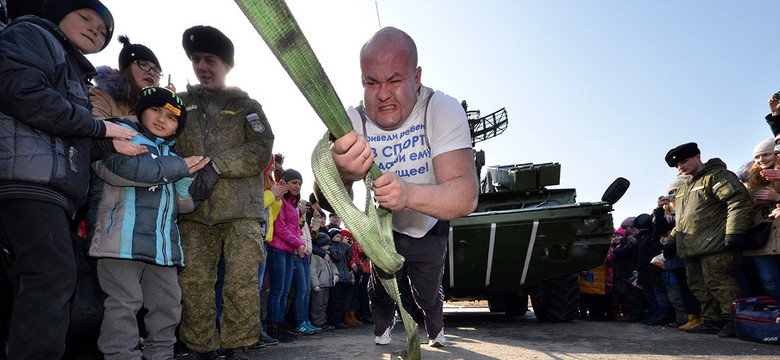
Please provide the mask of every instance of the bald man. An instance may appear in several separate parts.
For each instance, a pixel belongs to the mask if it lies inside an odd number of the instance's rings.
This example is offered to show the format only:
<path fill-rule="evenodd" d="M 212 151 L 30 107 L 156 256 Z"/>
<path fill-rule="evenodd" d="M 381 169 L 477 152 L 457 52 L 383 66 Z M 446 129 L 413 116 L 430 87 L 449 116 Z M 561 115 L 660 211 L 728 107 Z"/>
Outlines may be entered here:
<path fill-rule="evenodd" d="M 337 140 L 331 150 L 333 158 L 348 188 L 355 180 L 362 179 L 375 159 L 384 174 L 372 183 L 376 198 L 380 205 L 393 211 L 393 232 L 396 249 L 406 260 L 402 269 L 396 274 L 403 297 L 413 303 L 403 304 L 414 313 L 421 310 L 430 346 L 439 347 L 445 345 L 442 310 L 443 302 L 442 280 L 450 220 L 467 215 L 476 208 L 478 193 L 478 182 L 472 154 L 470 133 L 465 112 L 457 99 L 421 85 L 421 68 L 417 63 L 417 48 L 411 37 L 399 29 L 387 27 L 376 32 L 361 49 L 360 60 L 364 98 L 359 106 L 348 108 L 348 114 L 355 130 Z M 388 345 L 394 321 L 393 312 L 394 302 L 382 286 L 374 269 L 369 286 L 372 316 L 375 322 L 375 344 Z"/>

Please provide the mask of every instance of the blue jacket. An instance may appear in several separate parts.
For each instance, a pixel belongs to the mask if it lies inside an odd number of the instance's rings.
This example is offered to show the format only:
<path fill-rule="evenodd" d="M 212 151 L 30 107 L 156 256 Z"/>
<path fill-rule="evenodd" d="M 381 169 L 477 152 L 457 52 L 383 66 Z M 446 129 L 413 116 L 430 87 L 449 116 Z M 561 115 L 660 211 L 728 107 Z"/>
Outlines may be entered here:
<path fill-rule="evenodd" d="M 190 212 L 195 209 L 188 189 L 193 180 L 189 175 L 188 166 L 182 158 L 170 151 L 174 141 L 157 138 L 137 123 L 124 119 L 122 125 L 140 132 L 131 141 L 148 147 L 148 153 L 135 156 L 128 156 L 116 153 L 107 153 L 103 159 L 92 164 L 93 169 L 103 182 L 102 193 L 98 207 L 95 229 L 89 252 L 90 256 L 139 260 L 163 266 L 184 266 L 181 244 L 176 220 L 180 212 Z"/>
<path fill-rule="evenodd" d="M 33 16 L 22 16 L 0 33 L 0 129 L 0 200 L 12 198 L 28 198 L 51 202 L 61 206 L 72 215 L 77 207 L 85 201 L 89 182 L 90 137 L 102 137 L 106 131 L 104 123 L 92 117 L 88 91 L 88 80 L 94 73 L 94 68 L 53 22 Z"/>

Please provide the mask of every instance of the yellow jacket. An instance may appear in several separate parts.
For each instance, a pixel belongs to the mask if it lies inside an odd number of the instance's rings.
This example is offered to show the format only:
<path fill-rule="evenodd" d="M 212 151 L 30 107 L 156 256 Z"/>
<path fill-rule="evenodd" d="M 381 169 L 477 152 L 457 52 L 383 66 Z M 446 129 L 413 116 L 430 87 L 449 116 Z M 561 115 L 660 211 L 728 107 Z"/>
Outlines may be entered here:
<path fill-rule="evenodd" d="M 264 190 L 264 203 L 265 209 L 268 213 L 268 217 L 267 221 L 268 227 L 268 231 L 265 238 L 266 242 L 271 242 L 273 238 L 273 225 L 280 211 L 282 204 L 281 200 L 276 200 L 274 194 L 269 190 Z"/>

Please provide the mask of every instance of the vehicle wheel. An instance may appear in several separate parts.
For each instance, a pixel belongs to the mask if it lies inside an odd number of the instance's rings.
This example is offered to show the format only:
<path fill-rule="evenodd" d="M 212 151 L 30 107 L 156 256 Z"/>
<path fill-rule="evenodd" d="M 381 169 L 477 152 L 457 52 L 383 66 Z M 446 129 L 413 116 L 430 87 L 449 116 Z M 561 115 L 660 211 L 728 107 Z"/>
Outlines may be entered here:
<path fill-rule="evenodd" d="M 488 300 L 489 312 L 503 312 L 509 316 L 524 316 L 528 310 L 527 301 L 527 296 L 506 295 L 504 296 L 497 296 Z"/>
<path fill-rule="evenodd" d="M 556 278 L 544 281 L 542 285 L 531 291 L 531 300 L 535 316 L 539 321 L 548 322 L 568 322 L 575 319 L 578 311 L 579 293 L 579 277 L 577 273 L 572 273 Z"/>
<path fill-rule="evenodd" d="M 496 296 L 489 299 L 488 300 L 488 307 L 490 312 L 504 312 L 506 309 L 506 298 L 502 296 Z"/>
<path fill-rule="evenodd" d="M 528 299 L 527 295 L 518 296 L 507 296 L 507 300 L 506 307 L 504 311 L 506 315 L 511 316 L 522 316 L 526 314 L 528 310 Z"/>

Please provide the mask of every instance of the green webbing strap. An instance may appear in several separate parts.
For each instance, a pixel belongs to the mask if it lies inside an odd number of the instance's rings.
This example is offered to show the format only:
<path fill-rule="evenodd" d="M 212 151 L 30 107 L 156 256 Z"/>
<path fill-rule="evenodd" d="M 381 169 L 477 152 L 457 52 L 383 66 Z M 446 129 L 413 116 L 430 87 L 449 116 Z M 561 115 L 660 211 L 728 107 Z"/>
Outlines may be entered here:
<path fill-rule="evenodd" d="M 338 138 L 352 130 L 351 123 L 338 96 L 309 44 L 286 4 L 283 0 L 235 0 L 238 5 L 288 73 L 293 81 L 329 130 L 330 134 Z M 349 197 L 342 197 L 346 192 L 330 155 L 328 133 L 312 154 L 313 169 L 320 188 L 336 211 L 341 215 L 366 254 L 383 275 L 382 284 L 399 305 L 407 335 L 408 347 L 406 359 L 421 359 L 417 326 L 402 306 L 394 275 L 403 263 L 403 258 L 396 253 L 392 238 L 391 213 L 374 205 L 370 195 L 370 179 L 381 176 L 381 172 L 376 164 L 372 165 L 366 180 L 367 194 L 366 213 L 361 216 Z"/>
<path fill-rule="evenodd" d="M 322 192 L 347 226 L 373 264 L 373 271 L 376 271 L 384 288 L 399 306 L 407 337 L 407 359 L 421 359 L 420 353 L 419 334 L 417 330 L 417 325 L 401 304 L 400 294 L 394 274 L 403 265 L 403 258 L 395 252 L 392 230 L 392 211 L 376 206 L 371 195 L 371 175 L 367 174 L 363 182 L 365 186 L 366 200 L 364 213 L 356 207 L 347 193 L 336 167 L 330 152 L 330 133 L 326 132 L 315 148 L 312 154 L 312 169 Z"/>

